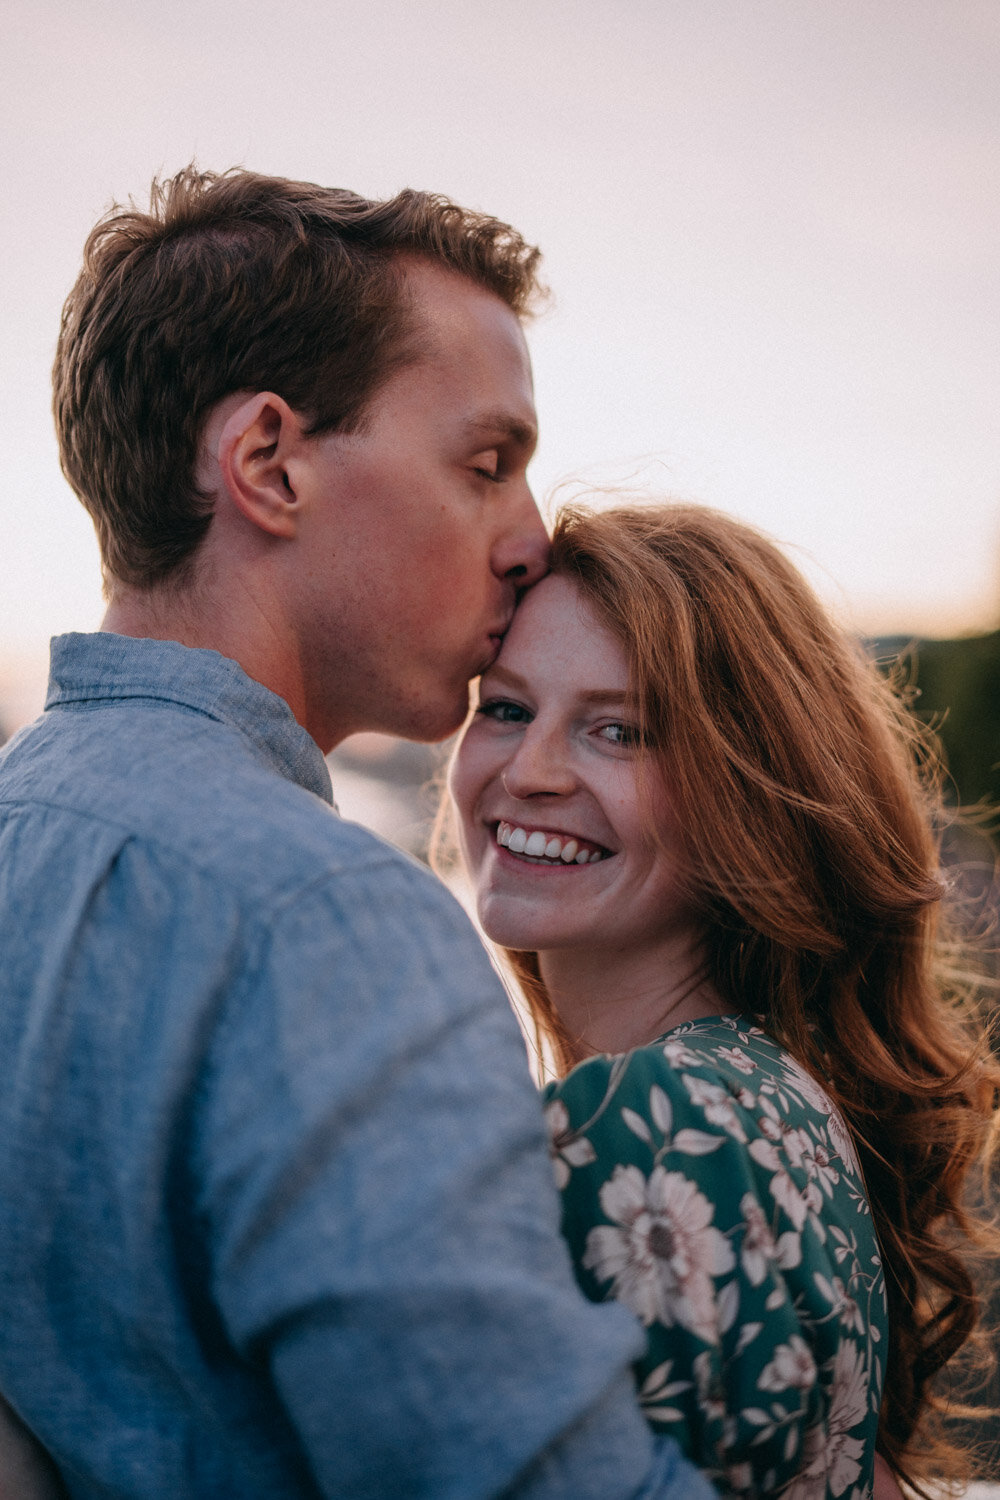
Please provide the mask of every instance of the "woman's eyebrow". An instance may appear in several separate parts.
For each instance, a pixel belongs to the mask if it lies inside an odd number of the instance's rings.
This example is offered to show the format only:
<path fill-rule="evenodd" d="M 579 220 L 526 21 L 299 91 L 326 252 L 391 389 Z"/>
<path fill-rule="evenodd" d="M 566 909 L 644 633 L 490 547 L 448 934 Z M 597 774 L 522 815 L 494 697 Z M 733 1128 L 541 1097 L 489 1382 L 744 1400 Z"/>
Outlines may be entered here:
<path fill-rule="evenodd" d="M 624 705 L 628 698 L 628 694 L 620 689 L 607 689 L 597 688 L 590 690 L 586 690 L 578 694 L 581 699 L 588 702 L 597 702 Z"/>
<path fill-rule="evenodd" d="M 628 694 L 620 688 L 596 688 L 583 690 L 575 694 L 579 700 L 588 703 L 604 703 L 617 706 L 624 705 L 628 699 Z M 517 673 L 498 663 L 490 667 L 487 674 L 491 680 L 498 678 L 513 688 L 525 690 L 528 685 L 525 679 Z"/>

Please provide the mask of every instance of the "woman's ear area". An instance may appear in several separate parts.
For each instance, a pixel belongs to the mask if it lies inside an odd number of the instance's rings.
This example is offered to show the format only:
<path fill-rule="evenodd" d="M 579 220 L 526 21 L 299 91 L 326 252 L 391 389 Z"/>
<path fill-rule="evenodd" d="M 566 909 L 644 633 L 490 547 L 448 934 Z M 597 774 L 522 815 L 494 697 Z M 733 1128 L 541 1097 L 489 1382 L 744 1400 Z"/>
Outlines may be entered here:
<path fill-rule="evenodd" d="M 218 480 L 231 501 L 245 519 L 274 537 L 291 538 L 296 534 L 300 507 L 294 481 L 297 463 L 307 439 L 304 422 L 281 397 L 270 391 L 242 397 L 224 415 L 215 445 Z"/>

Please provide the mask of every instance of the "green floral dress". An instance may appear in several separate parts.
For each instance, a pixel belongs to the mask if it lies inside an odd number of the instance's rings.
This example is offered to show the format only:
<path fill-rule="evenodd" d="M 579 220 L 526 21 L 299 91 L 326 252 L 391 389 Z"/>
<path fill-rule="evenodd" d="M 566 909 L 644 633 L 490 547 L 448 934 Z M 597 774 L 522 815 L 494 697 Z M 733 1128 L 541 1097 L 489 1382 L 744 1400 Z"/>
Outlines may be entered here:
<path fill-rule="evenodd" d="M 887 1326 L 885 1289 L 879 1247 L 852 1141 L 841 1117 L 816 1081 L 767 1035 L 743 1016 L 728 1016 L 684 1024 L 650 1045 L 620 1056 L 594 1056 L 545 1091 L 556 1177 L 563 1196 L 563 1225 L 581 1286 L 591 1300 L 620 1299 L 647 1328 L 647 1350 L 636 1366 L 644 1414 L 655 1429 L 675 1435 L 682 1449 L 728 1494 L 744 1497 L 781 1495 L 786 1500 L 859 1500 L 870 1495 Z"/>

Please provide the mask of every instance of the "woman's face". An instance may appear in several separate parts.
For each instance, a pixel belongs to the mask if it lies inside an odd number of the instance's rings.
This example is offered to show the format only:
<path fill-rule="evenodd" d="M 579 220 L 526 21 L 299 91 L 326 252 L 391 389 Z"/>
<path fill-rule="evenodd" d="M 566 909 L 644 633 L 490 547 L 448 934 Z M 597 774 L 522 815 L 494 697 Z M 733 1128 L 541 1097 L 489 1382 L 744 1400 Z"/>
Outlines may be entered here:
<path fill-rule="evenodd" d="M 642 779 L 635 732 L 625 713 L 627 663 L 621 647 L 571 581 L 553 574 L 531 589 L 520 606 L 497 660 L 481 679 L 478 710 L 466 730 L 453 763 L 449 786 L 459 815 L 461 845 L 484 931 L 499 945 L 524 950 L 579 948 L 615 950 L 637 957 L 637 950 L 672 943 L 692 926 L 691 914 L 678 888 L 676 860 L 670 855 L 672 818 L 668 800 L 650 768 Z M 649 836 L 655 823 L 659 843 Z"/>

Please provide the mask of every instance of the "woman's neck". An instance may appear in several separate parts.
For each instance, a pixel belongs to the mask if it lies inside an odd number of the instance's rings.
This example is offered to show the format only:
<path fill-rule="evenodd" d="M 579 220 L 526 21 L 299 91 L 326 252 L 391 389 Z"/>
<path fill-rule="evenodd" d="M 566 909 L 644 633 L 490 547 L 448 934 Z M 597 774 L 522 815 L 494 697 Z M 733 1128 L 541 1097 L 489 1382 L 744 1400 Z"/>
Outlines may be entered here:
<path fill-rule="evenodd" d="M 619 1053 L 648 1043 L 676 1025 L 720 1013 L 725 1008 L 707 976 L 703 950 L 692 947 L 688 938 L 642 953 L 573 948 L 546 950 L 538 953 L 540 974 L 568 1038 L 574 1063 L 596 1053 Z"/>

